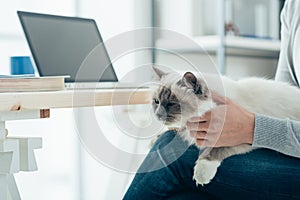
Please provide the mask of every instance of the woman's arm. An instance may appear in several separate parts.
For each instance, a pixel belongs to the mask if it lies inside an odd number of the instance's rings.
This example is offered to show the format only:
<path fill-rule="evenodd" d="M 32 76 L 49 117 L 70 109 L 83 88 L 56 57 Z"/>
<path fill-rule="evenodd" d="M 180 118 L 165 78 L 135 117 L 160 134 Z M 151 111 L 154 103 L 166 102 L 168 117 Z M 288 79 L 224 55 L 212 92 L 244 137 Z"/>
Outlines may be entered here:
<path fill-rule="evenodd" d="M 288 8 L 287 4 L 285 4 L 280 16 L 281 18 L 281 45 L 280 49 L 281 49 L 279 57 L 277 69 L 275 79 L 276 80 L 284 82 L 288 82 L 294 84 L 295 84 L 291 75 L 289 60 L 288 54 L 287 50 L 289 45 L 287 44 L 289 43 L 288 40 L 290 33 L 288 32 L 290 23 L 288 19 L 287 20 Z"/>
<path fill-rule="evenodd" d="M 300 122 L 292 120 L 274 118 L 262 115 L 256 114 L 255 119 L 255 126 L 253 143 L 253 147 L 263 147 L 275 150 L 288 155 L 300 158 Z"/>
<path fill-rule="evenodd" d="M 272 149 L 282 153 L 288 155 L 300 158 L 300 122 L 286 119 L 281 119 L 255 114 L 248 111 L 229 99 L 221 96 L 217 94 L 213 94 L 213 100 L 219 104 L 219 105 L 201 117 L 195 117 L 189 120 L 187 124 L 187 128 L 190 132 L 191 136 L 196 138 L 196 144 L 200 146 L 216 147 L 229 146 L 233 146 L 247 143 L 248 144 L 252 144 L 253 147 L 262 147 Z"/>
<path fill-rule="evenodd" d="M 299 11 L 300 5 L 300 1 L 287 0 L 281 13 L 281 48 L 275 80 L 279 81 L 288 82 L 294 85 L 299 85 L 299 75 L 297 78 L 297 70 L 300 71 L 300 61 L 298 56 L 300 47 L 299 36 L 298 37 L 300 17 Z M 255 119 L 255 128 L 253 144 L 254 147 L 264 147 L 276 150 L 285 154 L 297 157 L 300 157 L 300 122 L 284 119 L 279 119 L 256 114 Z"/>
<path fill-rule="evenodd" d="M 300 5 L 300 1 L 287 0 L 284 6 L 280 16 L 281 22 L 281 43 L 279 59 L 276 73 L 275 80 L 289 83 L 293 85 L 299 86 L 299 77 L 297 77 L 297 67 L 300 71 L 300 60 L 297 60 L 300 46 L 299 39 L 299 35 L 296 35 L 299 31 L 300 13 L 299 14 Z"/>

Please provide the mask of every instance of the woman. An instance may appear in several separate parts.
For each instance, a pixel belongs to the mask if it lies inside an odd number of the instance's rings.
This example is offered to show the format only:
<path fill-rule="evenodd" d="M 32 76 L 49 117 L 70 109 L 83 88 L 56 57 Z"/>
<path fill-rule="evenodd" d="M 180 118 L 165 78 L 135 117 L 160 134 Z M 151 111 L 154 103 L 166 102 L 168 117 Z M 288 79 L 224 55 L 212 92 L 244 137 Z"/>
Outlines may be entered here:
<path fill-rule="evenodd" d="M 224 127 L 218 141 L 214 141 L 216 146 L 231 146 L 248 143 L 255 147 L 264 147 L 246 154 L 234 156 L 224 160 L 213 180 L 205 186 L 197 186 L 193 180 L 193 167 L 199 152 L 196 147 L 189 147 L 182 156 L 170 164 L 156 171 L 150 171 L 153 165 L 168 163 L 169 159 L 175 156 L 179 148 L 186 148 L 185 143 L 176 137 L 172 131 L 168 131 L 159 138 L 151 150 L 154 154 L 148 155 L 139 170 L 144 173 L 137 173 L 127 192 L 124 197 L 125 200 L 144 199 L 216 199 L 300 199 L 300 122 L 283 119 L 278 119 L 258 114 L 251 113 L 228 99 L 215 95 L 213 99 L 221 104 L 203 117 L 195 117 L 190 120 L 187 125 L 191 135 L 197 139 L 197 145 L 210 146 L 215 134 L 205 127 L 217 125 L 218 119 L 211 119 L 211 114 L 221 112 L 225 109 L 227 110 Z M 293 84 L 299 87 L 300 75 L 300 4 L 300 0 L 287 0 L 281 14 L 281 35 L 282 41 L 278 67 L 275 79 Z M 165 151 L 159 151 L 175 137 L 176 142 Z M 240 127 L 244 128 L 242 132 Z"/>

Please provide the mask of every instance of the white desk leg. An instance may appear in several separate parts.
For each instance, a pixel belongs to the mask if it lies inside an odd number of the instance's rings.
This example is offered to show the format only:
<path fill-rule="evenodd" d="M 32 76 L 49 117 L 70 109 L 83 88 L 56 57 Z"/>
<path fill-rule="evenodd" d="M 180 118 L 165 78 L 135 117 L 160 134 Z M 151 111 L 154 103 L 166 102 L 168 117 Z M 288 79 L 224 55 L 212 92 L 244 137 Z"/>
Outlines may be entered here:
<path fill-rule="evenodd" d="M 13 175 L 11 174 L 0 174 L 0 199 L 3 200 L 21 200 L 19 192 Z"/>
<path fill-rule="evenodd" d="M 0 121 L 0 139 L 5 139 L 6 135 L 5 125 L 5 121 Z"/>
<path fill-rule="evenodd" d="M 20 171 L 20 154 L 19 141 L 14 139 L 4 139 L 0 140 L 0 194 L 0 199 L 3 200 L 20 200 L 20 196 L 17 188 L 15 180 L 12 173 L 16 173 Z"/>
<path fill-rule="evenodd" d="M 7 175 L 5 174 L 0 174 L 0 199 L 8 199 L 8 194 L 7 179 Z"/>
<path fill-rule="evenodd" d="M 5 140 L 0 140 L 0 159 L 1 163 L 0 168 L 0 174 L 4 174 L 8 173 L 11 174 L 16 173 L 20 171 L 20 154 L 19 141 L 14 139 L 3 139 Z"/>
<path fill-rule="evenodd" d="M 20 200 L 20 195 L 14 178 L 13 173 L 16 173 L 20 171 L 32 171 L 37 170 L 37 166 L 35 156 L 33 150 L 42 147 L 42 138 L 8 138 L 4 140 L 0 140 L 0 200 Z"/>
<path fill-rule="evenodd" d="M 41 118 L 45 118 L 49 117 L 50 112 L 46 109 L 47 110 L 36 110 L 14 111 L 0 112 L 0 200 L 21 200 L 20 195 L 13 174 L 19 172 L 20 170 L 25 171 L 32 171 L 37 170 L 37 166 L 35 156 L 33 150 L 42 147 L 42 138 L 12 138 L 6 137 L 5 121 L 8 120 L 36 119 Z"/>
<path fill-rule="evenodd" d="M 15 200 L 21 200 L 21 199 L 17 186 L 14 176 L 11 174 L 9 175 L 7 175 L 8 191 L 9 191 L 8 194 L 8 199 Z"/>
<path fill-rule="evenodd" d="M 8 137 L 8 139 L 17 140 L 19 141 L 20 159 L 20 171 L 36 171 L 37 169 L 37 165 L 34 153 L 34 149 L 38 149 L 42 148 L 42 138 L 21 138 L 15 137 L 16 138 L 11 137 Z"/>

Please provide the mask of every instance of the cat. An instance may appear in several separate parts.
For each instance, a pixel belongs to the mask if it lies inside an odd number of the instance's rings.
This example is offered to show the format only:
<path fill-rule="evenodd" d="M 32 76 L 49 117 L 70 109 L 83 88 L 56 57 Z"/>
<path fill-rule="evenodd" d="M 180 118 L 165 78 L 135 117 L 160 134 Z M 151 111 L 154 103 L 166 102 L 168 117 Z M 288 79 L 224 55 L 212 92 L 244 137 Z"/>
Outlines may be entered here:
<path fill-rule="evenodd" d="M 175 127 L 178 133 L 191 145 L 195 145 L 195 139 L 191 137 L 186 129 L 186 123 L 191 117 L 200 116 L 217 105 L 212 101 L 211 94 L 212 91 L 219 93 L 225 92 L 226 96 L 246 109 L 251 112 L 258 113 L 270 116 L 282 118 L 287 118 L 295 120 L 300 120 L 300 111 L 299 107 L 300 93 L 299 89 L 286 83 L 258 78 L 246 78 L 239 81 L 235 81 L 223 76 L 220 77 L 224 87 L 218 87 L 212 84 L 208 86 L 205 80 L 211 78 L 209 75 L 201 77 L 197 77 L 191 72 L 187 72 L 182 76 L 176 73 L 165 72 L 155 66 L 153 69 L 159 78 L 159 86 L 153 93 L 152 107 L 157 118 L 169 127 Z M 248 144 L 242 144 L 237 146 L 229 147 L 207 148 L 199 147 L 203 153 L 200 153 L 194 167 L 194 173 L 193 178 L 196 182 L 196 186 L 207 184 L 211 181 L 217 172 L 217 170 L 223 160 L 233 155 L 250 152 L 253 148 Z"/>

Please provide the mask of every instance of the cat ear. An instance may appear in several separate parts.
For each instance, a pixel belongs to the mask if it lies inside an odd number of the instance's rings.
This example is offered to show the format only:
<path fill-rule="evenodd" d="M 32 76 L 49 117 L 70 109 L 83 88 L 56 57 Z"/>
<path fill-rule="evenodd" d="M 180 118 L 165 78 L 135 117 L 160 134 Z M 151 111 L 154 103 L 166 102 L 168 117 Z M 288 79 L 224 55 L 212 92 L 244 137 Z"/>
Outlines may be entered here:
<path fill-rule="evenodd" d="M 160 78 L 161 78 L 166 75 L 167 75 L 167 73 L 163 71 L 156 66 L 152 66 L 152 68 L 156 75 Z"/>
<path fill-rule="evenodd" d="M 194 87 L 197 83 L 197 79 L 195 75 L 194 74 L 190 72 L 186 72 L 183 77 L 184 77 L 185 81 L 190 84 L 190 85 Z"/>
<path fill-rule="evenodd" d="M 197 78 L 194 74 L 190 72 L 186 72 L 183 77 L 183 80 L 182 80 L 185 84 L 187 86 L 193 89 L 194 93 L 197 95 L 201 95 L 205 92 L 202 89 L 201 83 L 199 82 Z"/>

